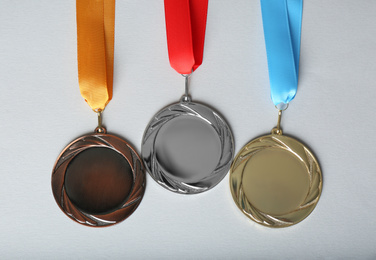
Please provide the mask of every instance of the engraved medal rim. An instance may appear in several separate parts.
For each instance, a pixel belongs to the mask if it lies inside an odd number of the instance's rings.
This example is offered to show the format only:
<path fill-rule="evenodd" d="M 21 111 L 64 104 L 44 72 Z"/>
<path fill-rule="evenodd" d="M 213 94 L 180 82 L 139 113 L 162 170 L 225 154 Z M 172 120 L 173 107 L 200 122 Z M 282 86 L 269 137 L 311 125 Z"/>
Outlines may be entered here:
<path fill-rule="evenodd" d="M 268 135 L 264 135 L 251 140 L 239 151 L 235 157 L 231 166 L 229 180 L 230 188 L 233 199 L 238 208 L 249 218 L 255 222 L 264 226 L 272 228 L 280 228 L 292 226 L 306 219 L 312 212 L 316 206 L 321 196 L 323 181 L 322 172 L 319 164 L 316 158 L 310 149 L 300 141 L 287 135 L 270 134 Z M 279 215 L 267 214 L 258 209 L 249 202 L 243 191 L 242 182 L 244 172 L 238 173 L 237 169 L 240 163 L 239 161 L 245 159 L 240 157 L 246 152 L 250 153 L 249 148 L 258 143 L 258 147 L 260 147 L 260 140 L 268 138 L 277 147 L 293 154 L 296 153 L 300 156 L 305 156 L 287 145 L 280 139 L 285 139 L 301 147 L 310 157 L 312 163 L 316 170 L 315 173 L 319 179 L 318 184 L 314 187 L 312 187 L 314 177 L 310 178 L 309 190 L 304 202 L 295 209 L 281 216 Z M 297 216 L 300 210 L 308 209 L 299 219 L 293 221 L 282 217 L 288 215 Z M 241 176 L 239 184 L 234 188 L 235 174 L 240 174 Z M 258 149 L 263 149 L 270 148 L 271 143 L 270 142 Z M 307 203 L 309 194 L 318 193 L 315 197 L 310 199 Z M 251 158 L 253 154 L 246 156 L 247 161 Z M 286 145 L 285 148 L 280 145 L 282 144 Z M 308 175 L 313 174 L 308 171 L 307 170 Z M 281 142 L 277 142 L 275 139 L 279 140 Z M 307 164 L 304 165 L 309 169 Z"/>
<path fill-rule="evenodd" d="M 228 173 L 235 153 L 233 135 L 230 127 L 220 114 L 219 114 L 213 109 L 199 102 L 185 101 L 182 101 L 173 103 L 159 110 L 153 117 L 145 129 L 142 140 L 141 151 L 141 156 L 147 171 L 152 178 L 160 185 L 166 189 L 175 193 L 182 194 L 198 194 L 209 190 L 219 184 Z M 160 173 L 158 174 L 151 170 L 152 166 L 152 161 L 146 157 L 148 153 L 151 157 L 155 157 L 154 147 L 156 138 L 161 127 L 170 121 L 161 122 L 161 117 L 165 118 L 164 114 L 171 113 L 171 109 L 177 106 L 180 108 L 179 111 L 174 110 L 175 116 L 194 116 L 205 122 L 209 121 L 212 126 L 221 130 L 222 136 L 216 130 L 222 146 L 220 159 L 216 168 L 213 172 L 203 177 L 200 181 L 193 183 L 185 183 L 181 181 L 173 179 L 165 174 L 164 170 L 159 165 L 158 161 L 154 159 L 155 164 L 154 167 L 158 167 Z M 206 112 L 211 114 L 214 119 L 218 119 L 221 123 L 221 124 L 210 118 L 204 118 L 203 114 Z M 226 160 L 224 155 L 228 154 L 230 152 L 230 157 Z M 157 124 L 158 129 L 153 130 L 153 126 Z M 152 145 L 145 143 L 152 141 Z M 185 106 L 188 110 L 183 110 Z"/>
<path fill-rule="evenodd" d="M 75 222 L 90 227 L 105 227 L 117 224 L 128 218 L 138 207 L 143 197 L 145 189 L 145 169 L 142 161 L 133 147 L 126 141 L 121 138 L 111 134 L 103 133 L 92 133 L 78 137 L 67 145 L 62 151 L 58 157 L 54 165 L 51 177 L 51 185 L 54 198 L 62 212 Z M 122 204 L 110 211 L 102 214 L 93 214 L 87 213 L 79 208 L 71 201 L 66 193 L 64 186 L 66 170 L 69 164 L 77 155 L 86 150 L 92 148 L 100 148 L 110 149 L 120 154 L 127 162 L 132 170 L 133 180 L 132 188 L 126 199 Z"/>

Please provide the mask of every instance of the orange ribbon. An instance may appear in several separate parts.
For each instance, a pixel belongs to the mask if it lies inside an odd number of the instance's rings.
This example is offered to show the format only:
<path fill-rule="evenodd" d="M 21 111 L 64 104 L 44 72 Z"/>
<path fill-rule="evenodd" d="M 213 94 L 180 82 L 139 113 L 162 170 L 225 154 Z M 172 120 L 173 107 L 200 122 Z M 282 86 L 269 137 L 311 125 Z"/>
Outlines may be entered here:
<path fill-rule="evenodd" d="M 92 109 L 97 112 L 102 111 L 112 98 L 113 76 L 114 44 L 115 8 L 115 0 L 76 0 L 77 29 L 77 49 L 79 85 L 81 94 Z"/>

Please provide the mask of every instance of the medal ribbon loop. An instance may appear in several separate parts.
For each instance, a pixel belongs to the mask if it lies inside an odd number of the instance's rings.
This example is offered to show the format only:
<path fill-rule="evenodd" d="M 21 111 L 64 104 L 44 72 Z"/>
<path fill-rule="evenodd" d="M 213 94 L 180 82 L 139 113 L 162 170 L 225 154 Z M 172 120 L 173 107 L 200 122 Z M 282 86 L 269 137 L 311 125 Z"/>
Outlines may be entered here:
<path fill-rule="evenodd" d="M 105 107 L 112 98 L 113 78 L 114 42 L 115 10 L 115 0 L 76 0 L 77 32 L 77 48 L 78 70 L 79 86 L 81 94 L 92 109 L 97 112 L 103 111 Z"/>
<path fill-rule="evenodd" d="M 302 16 L 303 0 L 260 0 L 266 49 L 268 62 L 269 76 L 271 91 L 271 97 L 273 102 L 278 108 L 282 105 L 287 104 L 295 97 L 297 91 L 299 68 L 300 44 L 301 32 Z"/>
<path fill-rule="evenodd" d="M 181 74 L 189 74 L 196 69 L 202 64 L 205 35 L 208 3 L 208 0 L 164 0 L 165 12 L 166 30 L 168 47 L 169 59 L 171 67 Z"/>

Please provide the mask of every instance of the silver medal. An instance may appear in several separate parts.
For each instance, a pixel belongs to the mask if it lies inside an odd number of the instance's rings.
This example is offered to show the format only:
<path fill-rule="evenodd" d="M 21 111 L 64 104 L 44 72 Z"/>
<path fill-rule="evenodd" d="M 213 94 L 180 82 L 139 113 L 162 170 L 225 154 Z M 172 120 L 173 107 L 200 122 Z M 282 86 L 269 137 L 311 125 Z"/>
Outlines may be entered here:
<path fill-rule="evenodd" d="M 141 155 L 147 170 L 155 181 L 167 189 L 174 192 L 184 194 L 194 194 L 203 192 L 212 188 L 222 180 L 230 168 L 234 153 L 234 146 L 232 133 L 229 127 L 222 117 L 210 108 L 200 103 L 192 102 L 188 94 L 188 80 L 186 76 L 186 92 L 181 101 L 168 106 L 157 113 L 150 122 L 145 130 L 142 142 L 142 150 Z"/>

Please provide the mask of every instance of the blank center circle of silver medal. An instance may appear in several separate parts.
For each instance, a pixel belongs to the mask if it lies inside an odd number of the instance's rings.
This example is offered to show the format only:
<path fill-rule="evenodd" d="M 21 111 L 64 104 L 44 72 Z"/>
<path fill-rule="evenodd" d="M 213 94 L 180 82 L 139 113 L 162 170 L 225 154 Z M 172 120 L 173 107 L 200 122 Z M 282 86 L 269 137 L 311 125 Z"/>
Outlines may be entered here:
<path fill-rule="evenodd" d="M 202 104 L 189 101 L 182 101 L 173 104 L 159 111 L 150 122 L 145 131 L 142 143 L 141 155 L 147 170 L 154 180 L 167 189 L 174 192 L 184 194 L 194 194 L 203 192 L 212 188 L 222 180 L 229 170 L 234 154 L 234 148 L 232 132 L 224 119 L 210 108 Z"/>

